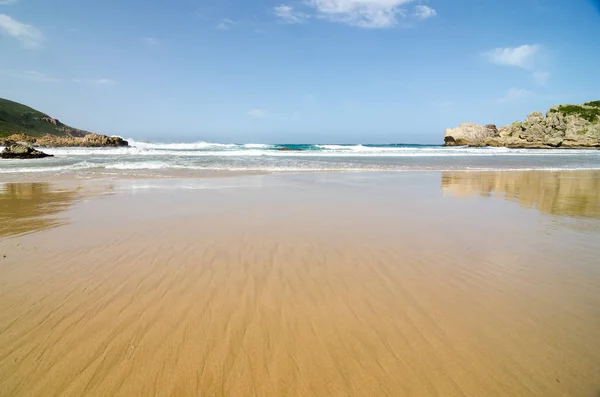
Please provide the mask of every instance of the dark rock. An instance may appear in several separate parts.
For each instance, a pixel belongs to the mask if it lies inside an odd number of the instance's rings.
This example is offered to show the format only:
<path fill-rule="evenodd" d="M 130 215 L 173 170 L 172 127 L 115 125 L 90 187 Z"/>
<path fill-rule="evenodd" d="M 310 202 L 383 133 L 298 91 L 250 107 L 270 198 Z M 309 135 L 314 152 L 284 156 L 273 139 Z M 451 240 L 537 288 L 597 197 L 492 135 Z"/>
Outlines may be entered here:
<path fill-rule="evenodd" d="M 0 158 L 7 159 L 34 159 L 48 157 L 53 157 L 53 155 L 50 155 L 37 150 L 30 146 L 14 143 L 5 148 L 0 154 Z"/>
<path fill-rule="evenodd" d="M 279 148 L 276 150 L 281 151 L 303 151 L 303 149 L 286 148 Z"/>

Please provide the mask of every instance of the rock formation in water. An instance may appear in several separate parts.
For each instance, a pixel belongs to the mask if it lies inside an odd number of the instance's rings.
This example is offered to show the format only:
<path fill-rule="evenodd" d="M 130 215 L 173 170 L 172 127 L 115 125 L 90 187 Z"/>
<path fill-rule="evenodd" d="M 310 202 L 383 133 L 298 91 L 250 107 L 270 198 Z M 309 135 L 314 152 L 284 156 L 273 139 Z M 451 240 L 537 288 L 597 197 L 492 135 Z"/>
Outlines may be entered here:
<path fill-rule="evenodd" d="M 5 159 L 37 159 L 47 157 L 53 157 L 53 155 L 50 155 L 37 150 L 30 146 L 17 143 L 13 143 L 5 147 L 5 148 L 0 154 L 0 158 Z"/>
<path fill-rule="evenodd" d="M 40 138 L 36 138 L 35 143 L 36 145 L 44 147 L 115 147 L 128 146 L 128 142 L 119 137 L 112 137 L 91 133 L 82 137 L 64 136 L 56 136 L 48 134 Z"/>
<path fill-rule="evenodd" d="M 128 146 L 128 142 L 119 137 L 111 137 L 92 133 L 88 133 L 82 137 L 64 136 L 59 136 L 48 134 L 41 137 L 34 137 L 23 134 L 17 134 L 9 136 L 4 140 L 0 140 L 0 146 L 7 146 L 12 142 L 26 143 L 31 145 L 43 147 L 115 147 Z"/>
<path fill-rule="evenodd" d="M 586 103 L 582 105 L 562 105 L 553 107 L 544 115 L 539 112 L 530 113 L 524 122 L 517 122 L 499 129 L 492 125 L 483 126 L 470 123 L 462 123 L 459 127 L 446 129 L 445 138 L 445 146 L 486 146 L 522 148 L 600 148 L 600 101 Z"/>

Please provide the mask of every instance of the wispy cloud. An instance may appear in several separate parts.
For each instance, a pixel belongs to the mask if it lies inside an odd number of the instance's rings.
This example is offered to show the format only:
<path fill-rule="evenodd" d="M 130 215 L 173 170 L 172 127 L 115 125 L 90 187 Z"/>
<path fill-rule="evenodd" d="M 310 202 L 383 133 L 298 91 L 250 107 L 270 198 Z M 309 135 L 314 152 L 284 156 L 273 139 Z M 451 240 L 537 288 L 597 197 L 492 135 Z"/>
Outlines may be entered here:
<path fill-rule="evenodd" d="M 60 79 L 53 77 L 41 72 L 35 71 L 26 71 L 4 70 L 0 70 L 0 74 L 18 78 L 24 80 L 42 83 L 56 83 L 60 82 Z"/>
<path fill-rule="evenodd" d="M 288 5 L 281 5 L 274 8 L 274 13 L 281 22 L 292 24 L 304 23 L 313 18 L 365 28 L 390 28 L 398 24 L 400 18 L 408 20 L 423 20 L 433 17 L 438 13 L 432 8 L 425 5 L 417 5 L 411 11 L 406 7 L 415 0 L 305 0 L 301 3 L 306 7 L 306 12 L 299 11 Z"/>
<path fill-rule="evenodd" d="M 266 110 L 259 108 L 253 108 L 255 109 L 250 109 L 247 113 L 248 116 L 255 118 L 265 118 L 268 116 L 268 112 Z"/>
<path fill-rule="evenodd" d="M 513 102 L 536 96 L 536 94 L 528 90 L 513 87 L 509 89 L 503 97 L 497 99 L 496 102 L 502 103 Z"/>
<path fill-rule="evenodd" d="M 161 42 L 157 39 L 153 37 L 143 37 L 142 40 L 146 45 L 151 46 L 155 46 Z"/>
<path fill-rule="evenodd" d="M 532 76 L 535 82 L 541 85 L 542 85 L 546 84 L 551 75 L 551 73 L 549 72 L 537 71 L 532 74 Z"/>
<path fill-rule="evenodd" d="M 72 80 L 74 81 L 74 82 L 79 84 L 100 85 L 111 85 L 117 83 L 113 80 L 108 78 L 76 78 Z"/>
<path fill-rule="evenodd" d="M 534 45 L 523 45 L 518 47 L 498 48 L 488 51 L 482 54 L 488 61 L 494 64 L 506 66 L 510 66 L 522 68 L 528 70 L 532 70 L 534 58 L 539 52 L 542 46 L 536 44 Z"/>
<path fill-rule="evenodd" d="M 22 46 L 28 49 L 35 49 L 41 47 L 45 39 L 42 33 L 36 28 L 30 25 L 20 22 L 5 14 L 0 14 L 0 31 L 16 39 L 21 42 Z"/>
<path fill-rule="evenodd" d="M 238 23 L 230 19 L 222 19 L 221 22 L 216 25 L 216 28 L 219 30 L 229 30 Z"/>
<path fill-rule="evenodd" d="M 403 8 L 413 0 L 307 0 L 307 4 L 314 8 L 318 17 L 327 20 L 365 28 L 387 28 L 395 26 L 398 22 L 398 17 L 406 17 L 408 12 Z"/>
<path fill-rule="evenodd" d="M 281 5 L 274 8 L 274 13 L 279 20 L 283 23 L 292 24 L 298 24 L 305 23 L 310 17 L 308 14 L 294 10 L 292 6 Z"/>
<path fill-rule="evenodd" d="M 437 12 L 432 8 L 426 5 L 418 5 L 414 7 L 413 12 L 414 17 L 419 20 L 423 20 L 431 18 L 436 16 Z"/>
<path fill-rule="evenodd" d="M 18 0 L 0 0 L 0 5 L 9 5 L 14 4 L 18 2 Z"/>
<path fill-rule="evenodd" d="M 532 77 L 535 82 L 542 85 L 545 84 L 552 74 L 546 71 L 537 70 L 536 64 L 540 64 L 539 58 L 543 48 L 540 44 L 531 44 L 517 47 L 498 48 L 482 53 L 483 56 L 491 63 L 498 65 L 521 68 L 522 69 L 532 73 Z"/>

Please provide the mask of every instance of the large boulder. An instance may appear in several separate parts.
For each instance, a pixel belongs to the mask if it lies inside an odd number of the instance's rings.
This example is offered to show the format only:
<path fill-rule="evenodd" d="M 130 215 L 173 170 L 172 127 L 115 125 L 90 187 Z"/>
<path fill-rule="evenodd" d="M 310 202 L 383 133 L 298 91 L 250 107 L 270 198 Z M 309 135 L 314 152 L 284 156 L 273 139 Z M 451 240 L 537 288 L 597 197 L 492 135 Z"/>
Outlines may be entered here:
<path fill-rule="evenodd" d="M 3 150 L 0 154 L 0 158 L 7 159 L 37 159 L 47 157 L 53 157 L 53 155 L 50 155 L 37 150 L 30 146 L 17 143 L 12 143 Z"/>
<path fill-rule="evenodd" d="M 493 138 L 498 135 L 498 131 L 495 125 L 482 126 L 474 123 L 461 123 L 459 127 L 446 129 L 445 136 L 444 138 L 446 146 L 484 146 L 487 139 Z"/>

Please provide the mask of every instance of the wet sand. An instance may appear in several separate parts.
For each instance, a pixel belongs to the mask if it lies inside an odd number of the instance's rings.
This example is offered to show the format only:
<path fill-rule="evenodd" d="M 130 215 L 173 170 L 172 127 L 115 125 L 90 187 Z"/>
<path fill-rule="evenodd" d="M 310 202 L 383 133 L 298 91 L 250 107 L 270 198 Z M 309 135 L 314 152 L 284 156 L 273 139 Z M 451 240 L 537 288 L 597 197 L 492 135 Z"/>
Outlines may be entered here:
<path fill-rule="evenodd" d="M 199 395 L 314 396 L 597 396 L 600 391 L 600 265 L 600 201 L 598 193 L 599 172 L 442 173 L 262 175 L 233 178 L 112 181 L 109 186 L 82 180 L 75 188 L 78 194 L 64 194 L 73 184 L 10 184 L 0 187 L 0 216 L 3 221 L 0 240 L 0 396 L 195 396 Z"/>

